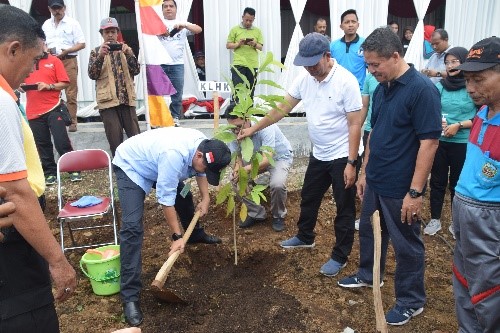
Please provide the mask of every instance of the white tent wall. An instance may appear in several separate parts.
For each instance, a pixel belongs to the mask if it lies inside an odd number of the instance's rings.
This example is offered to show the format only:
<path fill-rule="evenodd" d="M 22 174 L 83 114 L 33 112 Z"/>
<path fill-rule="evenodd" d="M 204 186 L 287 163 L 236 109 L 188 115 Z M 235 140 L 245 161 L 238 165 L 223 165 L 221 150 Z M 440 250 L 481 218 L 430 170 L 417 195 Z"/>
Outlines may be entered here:
<path fill-rule="evenodd" d="M 31 8 L 32 2 L 32 0 L 10 0 L 9 3 L 11 5 L 15 7 L 19 8 L 28 13 L 29 13 Z"/>
<path fill-rule="evenodd" d="M 462 46 L 468 49 L 475 43 L 485 38 L 493 36 L 500 36 L 500 0 L 488 0 L 475 1 L 465 0 L 447 0 L 446 4 L 445 19 L 445 30 L 448 31 L 450 44 L 454 46 Z"/>
<path fill-rule="evenodd" d="M 424 67 L 425 61 L 422 54 L 423 50 L 424 32 L 424 22 L 423 20 L 426 12 L 431 0 L 413 0 L 416 12 L 419 20 L 417 24 L 411 41 L 405 55 L 405 59 L 408 63 L 412 63 L 418 71 L 419 70 Z"/>
<path fill-rule="evenodd" d="M 229 32 L 232 27 L 241 23 L 241 18 L 245 7 L 251 7 L 256 9 L 256 13 L 254 25 L 260 28 L 262 32 L 264 40 L 263 52 L 271 51 L 274 55 L 279 60 L 281 53 L 281 41 L 280 0 L 203 0 L 204 11 L 205 43 L 206 73 L 206 77 L 207 81 L 224 81 L 231 78 L 230 69 L 232 61 L 232 52 L 226 49 L 226 43 Z M 275 91 L 267 86 L 257 88 L 255 94 L 269 93 Z M 264 73 L 263 78 L 278 81 L 279 74 Z"/>
<path fill-rule="evenodd" d="M 280 12 L 280 0 L 203 0 L 204 16 L 205 49 L 207 68 L 207 80 L 222 81 L 230 76 L 231 52 L 225 48 L 227 35 L 232 26 L 240 23 L 243 9 L 248 6 L 256 9 L 255 25 L 262 29 L 264 36 L 264 51 L 272 51 L 276 58 L 280 59 L 285 54 L 288 60 L 286 64 L 290 72 L 294 56 L 298 50 L 298 44 L 304 33 L 310 32 L 317 16 L 302 9 L 299 14 L 302 28 L 296 29 L 296 19 L 291 11 L 287 10 Z M 451 44 L 468 48 L 481 39 L 499 34 L 500 24 L 497 19 L 500 15 L 500 0 L 446 0 L 445 27 L 449 34 Z M 91 49 L 103 43 L 98 31 L 100 21 L 109 15 L 111 0 L 65 0 L 68 15 L 78 20 L 82 27 L 86 40 L 86 48 L 80 52 L 78 57 L 79 71 L 78 116 L 85 117 L 98 114 L 95 108 L 95 84 L 87 75 L 88 60 Z M 352 8 L 357 9 L 360 22 L 359 34 L 366 38 L 374 28 L 387 24 L 389 0 L 328 0 L 330 8 L 330 31 L 332 39 L 340 38 L 343 34 L 339 27 L 341 13 L 347 9 Z M 422 53 L 423 31 L 421 20 L 406 55 L 407 61 L 413 62 L 418 69 L 423 63 Z M 189 52 L 185 52 L 186 70 L 185 96 L 198 96 L 197 85 L 198 81 L 193 60 Z M 285 88 L 289 86 L 294 76 L 283 75 L 279 73 L 272 75 L 266 74 L 267 78 L 282 83 Z M 192 4 L 192 0 L 179 0 L 179 18 L 186 19 Z M 424 16 L 430 0 L 413 0 L 420 20 Z M 9 0 L 10 4 L 29 12 L 33 0 Z M 143 99 L 143 85 L 136 76 L 136 86 L 139 100 Z M 117 14 L 120 24 L 124 24 L 133 19 L 133 14 L 128 14 L 123 17 Z M 306 0 L 290 0 L 291 4 L 304 4 Z M 269 92 L 268 89 L 258 89 L 256 93 Z"/>

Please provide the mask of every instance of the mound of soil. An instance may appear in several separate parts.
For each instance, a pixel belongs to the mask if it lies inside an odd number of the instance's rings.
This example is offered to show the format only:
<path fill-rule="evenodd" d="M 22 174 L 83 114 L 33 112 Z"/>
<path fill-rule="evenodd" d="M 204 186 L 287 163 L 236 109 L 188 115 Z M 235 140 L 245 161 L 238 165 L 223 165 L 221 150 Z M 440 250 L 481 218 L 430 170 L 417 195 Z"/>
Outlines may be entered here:
<path fill-rule="evenodd" d="M 144 287 L 140 303 L 146 319 L 141 326 L 143 332 L 216 332 L 223 333 L 244 332 L 267 333 L 274 332 L 305 333 L 343 332 L 347 326 L 359 332 L 375 332 L 375 316 L 372 290 L 367 288 L 347 290 L 337 286 L 337 279 L 356 272 L 359 258 L 359 245 L 357 235 L 348 266 L 335 278 L 321 276 L 319 269 L 329 258 L 334 240 L 332 221 L 336 214 L 330 193 L 326 194 L 318 215 L 316 248 L 285 250 L 277 245 L 280 241 L 294 235 L 300 210 L 300 178 L 303 174 L 299 172 L 299 179 L 291 179 L 285 232 L 277 233 L 272 230 L 270 219 L 249 229 L 236 229 L 237 256 L 238 262 L 235 266 L 234 232 L 232 216 L 226 217 L 225 207 L 215 207 L 201 220 L 208 232 L 223 238 L 223 244 L 215 245 L 189 244 L 172 269 L 164 286 L 184 299 L 187 304 L 169 304 L 158 301 L 152 294 L 150 285 L 168 254 L 171 234 L 153 194 L 146 199 L 142 281 Z M 451 281 L 451 266 L 453 238 L 449 233 L 442 231 L 436 237 L 425 236 L 427 262 L 426 278 L 427 303 L 423 313 L 402 327 L 390 327 L 390 332 L 457 332 Z M 72 299 L 57 305 L 62 333 L 107 332 L 127 326 L 123 320 L 121 302 L 118 295 L 98 296 L 93 293 L 90 283 L 78 267 L 83 251 L 71 251 L 66 254 L 77 271 L 80 279 L 79 287 Z M 382 293 L 385 312 L 394 305 L 394 256 L 391 248 L 388 256 Z M 46 215 L 55 236 L 59 238 L 59 230 L 56 222 L 57 204 L 55 188 L 47 191 L 48 207 Z M 99 186 L 99 176 L 88 175 L 79 185 L 90 190 Z M 92 239 L 106 236 L 101 232 L 86 232 L 77 239 Z M 444 231 L 449 224 L 449 218 L 443 217 Z M 444 211 L 449 213 L 449 201 Z M 428 212 L 424 218 L 428 222 Z"/>

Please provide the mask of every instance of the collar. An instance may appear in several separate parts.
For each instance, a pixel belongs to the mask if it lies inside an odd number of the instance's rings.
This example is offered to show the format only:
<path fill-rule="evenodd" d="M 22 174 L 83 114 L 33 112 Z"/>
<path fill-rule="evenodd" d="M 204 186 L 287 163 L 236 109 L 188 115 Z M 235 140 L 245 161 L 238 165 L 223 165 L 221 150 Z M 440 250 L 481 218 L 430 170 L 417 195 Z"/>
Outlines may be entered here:
<path fill-rule="evenodd" d="M 395 82 L 397 82 L 401 84 L 406 85 L 413 80 L 413 77 L 416 71 L 414 68 L 415 67 L 410 66 L 410 68 L 399 77 L 392 81 L 391 82 L 391 88 L 393 87 Z M 389 83 L 385 82 L 387 83 L 383 83 L 382 85 L 385 89 L 389 89 Z"/>
<path fill-rule="evenodd" d="M 445 55 L 447 54 L 447 53 L 452 47 L 450 44 L 449 47 L 447 49 L 440 53 L 437 53 L 439 58 L 440 58 Z"/>
<path fill-rule="evenodd" d="M 350 43 L 350 44 L 359 42 L 360 37 L 359 36 L 356 32 L 356 36 L 355 39 L 351 40 L 353 41 L 347 42 L 346 42 L 345 38 L 345 34 L 341 39 L 342 42 L 348 44 L 346 43 Z"/>
<path fill-rule="evenodd" d="M 0 88 L 7 92 L 16 102 L 18 99 L 13 90 L 2 75 L 0 75 Z"/>
<path fill-rule="evenodd" d="M 331 58 L 334 63 L 334 64 L 328 74 L 321 82 L 317 80 L 317 79 L 313 77 L 314 81 L 320 83 L 328 83 L 332 78 L 335 72 L 338 67 L 338 63 L 336 62 L 334 58 Z"/>
<path fill-rule="evenodd" d="M 241 21 L 239 24 L 240 28 L 247 30 L 253 30 L 254 28 L 253 24 L 250 28 L 246 28 Z"/>
<path fill-rule="evenodd" d="M 483 106 L 477 114 L 477 116 L 483 120 L 483 123 L 486 123 L 497 126 L 500 126 L 500 114 L 497 113 L 495 116 L 490 119 L 487 119 L 487 115 L 489 110 L 489 107 L 487 106 Z"/>
<path fill-rule="evenodd" d="M 63 17 L 59 23 L 59 24 L 64 22 L 65 23 L 69 22 L 67 21 L 67 17 L 68 17 L 66 13 L 65 13 L 64 17 Z M 51 20 L 53 25 L 55 25 L 55 17 L 53 16 L 51 16 Z"/>

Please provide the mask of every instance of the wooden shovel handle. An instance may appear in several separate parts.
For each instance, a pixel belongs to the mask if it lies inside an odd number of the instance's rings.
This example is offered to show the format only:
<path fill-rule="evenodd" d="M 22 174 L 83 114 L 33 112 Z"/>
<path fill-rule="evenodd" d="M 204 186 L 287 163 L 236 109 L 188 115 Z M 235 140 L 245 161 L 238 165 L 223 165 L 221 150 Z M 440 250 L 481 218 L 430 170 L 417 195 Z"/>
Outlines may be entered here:
<path fill-rule="evenodd" d="M 180 254 L 180 250 L 177 250 L 169 256 L 169 257 L 162 266 L 156 276 L 153 282 L 152 281 L 152 286 L 162 289 L 164 285 L 170 271 L 173 265 L 179 256 Z M 186 244 L 200 216 L 200 212 L 197 211 L 184 234 L 182 238 L 185 244 Z"/>
<path fill-rule="evenodd" d="M 382 300 L 380 286 L 380 269 L 381 247 L 381 231 L 379 211 L 378 210 L 373 213 L 372 220 L 374 239 L 374 252 L 373 275 L 373 286 L 374 302 L 376 318 L 376 328 L 377 332 L 387 333 L 388 331 L 387 325 L 384 313 Z"/>

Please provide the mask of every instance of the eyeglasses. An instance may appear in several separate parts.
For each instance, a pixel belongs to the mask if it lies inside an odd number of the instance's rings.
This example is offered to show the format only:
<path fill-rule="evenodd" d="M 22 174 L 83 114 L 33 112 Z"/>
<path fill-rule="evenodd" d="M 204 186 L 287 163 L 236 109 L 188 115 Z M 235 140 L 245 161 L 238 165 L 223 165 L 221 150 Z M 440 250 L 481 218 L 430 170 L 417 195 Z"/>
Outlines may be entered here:
<path fill-rule="evenodd" d="M 460 63 L 460 60 L 458 59 L 453 59 L 455 60 L 446 61 L 443 63 L 447 66 L 448 66 L 452 64 L 459 63 Z"/>

